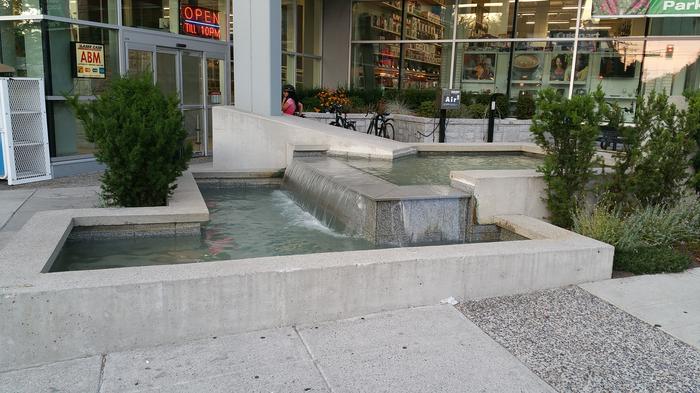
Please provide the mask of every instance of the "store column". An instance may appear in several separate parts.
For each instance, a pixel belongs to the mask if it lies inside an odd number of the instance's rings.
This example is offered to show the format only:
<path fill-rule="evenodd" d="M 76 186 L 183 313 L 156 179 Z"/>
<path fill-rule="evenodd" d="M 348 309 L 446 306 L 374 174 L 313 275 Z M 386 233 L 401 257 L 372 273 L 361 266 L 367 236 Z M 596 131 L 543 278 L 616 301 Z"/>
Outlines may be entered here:
<path fill-rule="evenodd" d="M 235 100 L 235 106 L 240 109 L 263 115 L 281 115 L 281 15 L 281 0 L 233 0 L 234 28 L 233 32 Z"/>

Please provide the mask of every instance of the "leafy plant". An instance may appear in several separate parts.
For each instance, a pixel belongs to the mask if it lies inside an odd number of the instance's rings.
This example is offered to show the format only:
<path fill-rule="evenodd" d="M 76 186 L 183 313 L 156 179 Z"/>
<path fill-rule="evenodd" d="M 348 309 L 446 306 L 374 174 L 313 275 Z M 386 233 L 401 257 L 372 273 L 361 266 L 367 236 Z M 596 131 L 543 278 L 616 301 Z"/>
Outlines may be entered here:
<path fill-rule="evenodd" d="M 516 104 L 516 108 L 515 115 L 517 119 L 530 119 L 534 117 L 536 105 L 535 100 L 532 96 L 528 95 L 519 95 Z"/>
<path fill-rule="evenodd" d="M 689 158 L 695 144 L 692 137 L 694 125 L 690 123 L 689 112 L 678 110 L 675 105 L 668 102 L 668 96 L 664 93 L 651 92 L 647 98 L 638 96 L 634 118 L 635 127 L 630 127 L 619 125 L 618 129 L 624 140 L 622 151 L 615 155 L 615 163 L 611 174 L 605 183 L 606 197 L 609 203 L 613 203 L 629 209 L 637 205 L 646 206 L 673 203 L 679 199 L 684 192 L 686 182 L 689 177 L 688 168 L 691 164 Z M 612 122 L 620 122 L 614 107 L 608 114 Z"/>
<path fill-rule="evenodd" d="M 426 100 L 420 104 L 419 108 L 416 110 L 416 114 L 421 117 L 433 118 L 437 117 L 438 113 L 437 106 L 435 100 Z"/>
<path fill-rule="evenodd" d="M 66 97 L 76 116 L 84 125 L 87 139 L 96 145 L 95 157 L 107 167 L 102 177 L 102 198 L 116 205 L 128 207 L 165 205 L 168 197 L 177 186 L 173 184 L 186 168 L 192 153 L 191 145 L 185 142 L 187 133 L 183 126 L 183 116 L 176 97 L 164 95 L 148 76 L 130 76 L 113 80 L 105 91 L 94 101 L 80 102 L 77 96 Z"/>
<path fill-rule="evenodd" d="M 338 88 L 340 89 L 332 90 L 326 89 L 322 90 L 317 94 L 320 104 L 319 108 L 321 112 L 330 112 L 333 106 L 337 105 L 347 109 L 351 107 L 351 102 L 348 97 L 348 93 L 346 89 Z"/>
<path fill-rule="evenodd" d="M 691 163 L 694 171 L 693 175 L 689 182 L 690 186 L 694 188 L 696 192 L 700 193 L 700 91 L 698 90 L 691 92 L 686 92 L 685 95 L 688 105 L 687 116 L 687 123 L 690 128 L 691 137 L 695 143 L 694 151 L 692 157 Z"/>
<path fill-rule="evenodd" d="M 613 266 L 614 270 L 627 271 L 636 274 L 651 274 L 681 272 L 688 268 L 691 262 L 689 255 L 675 249 L 666 247 L 646 247 L 632 250 L 616 250 Z"/>
<path fill-rule="evenodd" d="M 583 198 L 587 186 L 593 175 L 593 159 L 595 155 L 595 140 L 599 133 L 600 113 L 598 109 L 603 100 L 603 93 L 599 88 L 596 93 L 572 97 L 571 100 L 559 95 L 554 89 L 546 89 L 539 92 L 536 103 L 538 110 L 533 119 L 531 130 L 535 141 L 546 153 L 543 164 L 537 170 L 543 174 L 546 185 L 547 203 L 553 224 L 567 228 L 572 226 L 572 215 L 577 209 L 579 203 Z"/>
<path fill-rule="evenodd" d="M 624 270 L 639 274 L 680 271 L 688 266 L 689 260 L 684 253 L 675 251 L 683 246 L 700 239 L 700 200 L 697 195 L 687 195 L 674 205 L 658 205 L 637 208 L 627 213 L 618 208 L 611 208 L 602 201 L 591 208 L 580 208 L 575 215 L 573 229 L 578 233 L 615 246 L 614 269 Z"/>
<path fill-rule="evenodd" d="M 413 115 L 414 113 L 407 105 L 404 101 L 396 99 L 386 102 L 385 109 L 387 113 L 394 114 Z"/>
<path fill-rule="evenodd" d="M 475 103 L 466 107 L 466 114 L 468 118 L 475 119 L 482 119 L 487 116 L 487 112 L 488 106 L 481 103 Z"/>

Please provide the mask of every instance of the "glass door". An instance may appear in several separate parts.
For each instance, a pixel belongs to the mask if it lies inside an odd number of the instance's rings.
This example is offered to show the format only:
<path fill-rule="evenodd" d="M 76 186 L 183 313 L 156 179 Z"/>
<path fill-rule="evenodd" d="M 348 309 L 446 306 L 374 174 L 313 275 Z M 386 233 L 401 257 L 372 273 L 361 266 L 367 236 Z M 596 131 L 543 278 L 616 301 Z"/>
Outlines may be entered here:
<path fill-rule="evenodd" d="M 185 120 L 185 127 L 188 133 L 188 140 L 192 143 L 194 155 L 198 156 L 206 154 L 206 137 L 204 133 L 207 128 L 207 121 L 204 109 L 204 87 L 205 83 L 204 74 L 203 53 L 199 52 L 187 51 L 183 50 L 179 51 L 181 66 L 181 103 Z"/>

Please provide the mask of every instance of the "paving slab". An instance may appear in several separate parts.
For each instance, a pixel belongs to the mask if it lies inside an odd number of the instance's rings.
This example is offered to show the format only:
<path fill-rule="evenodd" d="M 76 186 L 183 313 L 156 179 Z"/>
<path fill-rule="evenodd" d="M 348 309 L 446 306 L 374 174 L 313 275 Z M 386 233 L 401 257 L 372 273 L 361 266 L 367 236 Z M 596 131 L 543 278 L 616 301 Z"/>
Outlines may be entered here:
<path fill-rule="evenodd" d="M 5 225 L 3 229 L 11 231 L 18 231 L 37 211 L 89 208 L 97 207 L 100 202 L 99 194 L 100 189 L 96 186 L 88 186 L 84 187 L 46 188 L 36 190 L 22 205 Z"/>
<path fill-rule="evenodd" d="M 71 393 L 98 392 L 102 356 L 95 356 L 87 358 L 55 363 L 44 366 L 0 373 L 0 392 L 5 393 Z"/>
<path fill-rule="evenodd" d="M 178 345 L 171 345 L 132 351 L 107 354 L 102 384 L 100 392 L 305 392 L 327 392 L 325 384 L 294 329 L 290 327 L 237 335 L 219 337 Z"/>
<path fill-rule="evenodd" d="M 644 321 L 668 333 L 694 347 L 700 350 L 700 268 L 695 268 L 682 273 L 639 276 L 588 283 L 580 286 L 587 291 Z"/>
<path fill-rule="evenodd" d="M 700 351 L 577 287 L 541 291 L 530 294 L 487 299 L 462 303 L 458 307 L 472 321 L 512 353 L 539 376 L 560 392 L 700 392 Z"/>
<path fill-rule="evenodd" d="M 0 191 L 0 231 L 2 229 L 14 214 L 36 190 L 29 189 L 21 189 L 23 190 Z"/>
<path fill-rule="evenodd" d="M 300 328 L 299 332 L 315 361 L 326 378 L 333 392 L 539 392 L 554 392 L 549 386 L 451 306 L 433 306 L 371 315 L 365 317 Z"/>

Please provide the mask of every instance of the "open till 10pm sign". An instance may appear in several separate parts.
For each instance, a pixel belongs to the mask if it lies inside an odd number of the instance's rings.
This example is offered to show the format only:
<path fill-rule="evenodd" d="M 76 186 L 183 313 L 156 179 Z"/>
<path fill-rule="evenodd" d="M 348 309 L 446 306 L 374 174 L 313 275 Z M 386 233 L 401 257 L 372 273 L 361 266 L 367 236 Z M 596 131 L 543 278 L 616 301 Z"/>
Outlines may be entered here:
<path fill-rule="evenodd" d="M 72 52 L 74 72 L 74 76 L 78 78 L 106 78 L 104 52 L 104 46 L 99 44 L 79 43 L 74 42 L 72 45 Z"/>

